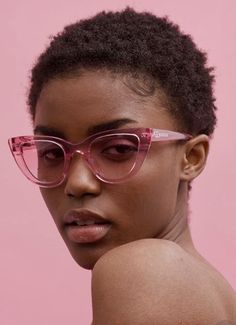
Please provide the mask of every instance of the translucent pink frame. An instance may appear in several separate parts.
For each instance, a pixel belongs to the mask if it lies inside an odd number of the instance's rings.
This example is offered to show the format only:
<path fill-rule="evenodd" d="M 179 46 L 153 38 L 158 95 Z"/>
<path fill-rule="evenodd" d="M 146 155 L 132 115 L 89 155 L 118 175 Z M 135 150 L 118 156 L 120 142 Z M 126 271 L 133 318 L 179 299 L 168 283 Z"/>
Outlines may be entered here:
<path fill-rule="evenodd" d="M 8 141 L 11 152 L 18 166 L 24 175 L 31 181 L 41 187 L 52 188 L 61 185 L 65 179 L 70 166 L 70 162 L 75 152 L 82 155 L 93 173 L 97 178 L 104 182 L 113 184 L 114 183 L 119 183 L 124 181 L 137 173 L 141 167 L 146 157 L 152 142 L 161 141 L 188 140 L 192 138 L 192 136 L 187 134 L 166 130 L 147 128 L 131 128 L 129 129 L 115 129 L 97 133 L 85 139 L 81 142 L 75 144 L 60 138 L 49 136 L 40 135 L 30 136 L 21 136 L 10 138 Z M 99 174 L 94 165 L 90 152 L 91 143 L 96 139 L 105 137 L 108 135 L 134 135 L 138 140 L 138 150 L 137 157 L 129 173 L 119 179 L 107 179 L 103 176 Z M 28 169 L 22 153 L 22 147 L 35 140 L 46 140 L 59 145 L 63 150 L 65 158 L 64 169 L 60 179 L 59 179 L 54 182 L 42 182 L 35 178 Z"/>

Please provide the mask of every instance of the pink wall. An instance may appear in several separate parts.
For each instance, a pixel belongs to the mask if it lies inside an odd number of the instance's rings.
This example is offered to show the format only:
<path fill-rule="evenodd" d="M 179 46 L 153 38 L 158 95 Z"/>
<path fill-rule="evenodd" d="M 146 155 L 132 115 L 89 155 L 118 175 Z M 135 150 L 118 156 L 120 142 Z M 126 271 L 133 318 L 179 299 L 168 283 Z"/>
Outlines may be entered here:
<path fill-rule="evenodd" d="M 236 31 L 235 13 L 236 7 L 234 0 L 201 0 L 197 1 L 181 0 L 147 0 L 143 1 L 133 0 L 112 1 L 108 0 L 92 1 L 73 0 L 29 1 L 25 0 L 17 1 L 9 0 L 0 2 L 1 46 L 0 74 L 1 92 L 1 131 L 0 144 L 3 151 L 0 159 L 1 165 L 1 201 L 2 215 L 0 219 L 1 262 L 0 273 L 0 325 L 39 325 L 90 324 L 92 317 L 90 287 L 90 272 L 79 268 L 70 256 L 59 235 L 39 194 L 37 187 L 25 180 L 16 167 L 7 148 L 7 138 L 15 135 L 31 133 L 30 123 L 26 113 L 25 96 L 27 89 L 27 78 L 29 69 L 36 57 L 48 42 L 48 36 L 57 32 L 66 24 L 93 14 L 102 9 L 119 9 L 129 5 L 139 10 L 147 10 L 159 15 L 167 15 L 181 26 L 185 32 L 192 34 L 198 45 L 209 53 L 209 62 L 216 67 L 217 80 L 216 89 L 219 122 L 212 145 L 211 152 L 206 170 L 195 183 L 191 198 L 191 228 L 194 241 L 199 250 L 228 280 L 236 290 L 236 261 L 235 257 L 236 239 L 236 201 L 235 197 L 236 165 L 236 137 L 235 132 L 236 104 Z"/>

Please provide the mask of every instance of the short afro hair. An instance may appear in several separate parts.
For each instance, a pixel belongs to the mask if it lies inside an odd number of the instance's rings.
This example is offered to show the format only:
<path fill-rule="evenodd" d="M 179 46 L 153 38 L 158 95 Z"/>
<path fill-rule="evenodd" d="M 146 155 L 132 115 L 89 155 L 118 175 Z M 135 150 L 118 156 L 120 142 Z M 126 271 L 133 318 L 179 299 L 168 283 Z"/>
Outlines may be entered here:
<path fill-rule="evenodd" d="M 168 99 L 170 111 L 181 125 L 184 131 L 195 135 L 203 133 L 209 135 L 213 133 L 216 122 L 215 109 L 213 91 L 214 76 L 212 73 L 214 69 L 206 66 L 207 60 L 206 53 L 198 49 L 190 36 L 181 32 L 178 26 L 169 21 L 168 17 L 157 17 L 148 12 L 139 13 L 128 7 L 124 11 L 114 12 L 101 12 L 91 18 L 68 25 L 62 31 L 52 38 L 48 47 L 39 57 L 31 72 L 31 83 L 28 95 L 28 104 L 31 117 L 34 121 L 36 104 L 42 89 L 49 80 L 78 72 L 82 69 L 103 69 L 120 74 L 131 75 L 133 79 L 144 76 L 151 81 L 150 85 L 160 88 Z"/>

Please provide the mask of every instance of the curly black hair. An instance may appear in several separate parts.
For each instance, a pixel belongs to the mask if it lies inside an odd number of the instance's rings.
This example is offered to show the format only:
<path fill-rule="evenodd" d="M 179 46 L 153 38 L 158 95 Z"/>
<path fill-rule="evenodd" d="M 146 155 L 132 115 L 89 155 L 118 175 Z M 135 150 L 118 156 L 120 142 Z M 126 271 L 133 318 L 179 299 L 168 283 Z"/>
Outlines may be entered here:
<path fill-rule="evenodd" d="M 146 95 L 151 94 L 153 88 L 159 87 L 164 93 L 168 99 L 170 112 L 176 117 L 186 132 L 193 134 L 203 133 L 209 135 L 213 133 L 216 122 L 213 88 L 214 81 L 213 68 L 207 66 L 207 58 L 206 53 L 198 49 L 190 36 L 181 32 L 179 26 L 171 22 L 168 17 L 159 17 L 147 12 L 139 13 L 128 7 L 124 10 L 119 12 L 101 12 L 91 18 L 66 26 L 63 31 L 52 38 L 48 47 L 39 57 L 32 70 L 30 87 L 28 97 L 28 104 L 31 117 L 34 121 L 36 103 L 43 87 L 49 80 L 78 72 L 82 69 L 103 69 L 120 74 L 129 75 L 134 79 L 150 80 Z"/>

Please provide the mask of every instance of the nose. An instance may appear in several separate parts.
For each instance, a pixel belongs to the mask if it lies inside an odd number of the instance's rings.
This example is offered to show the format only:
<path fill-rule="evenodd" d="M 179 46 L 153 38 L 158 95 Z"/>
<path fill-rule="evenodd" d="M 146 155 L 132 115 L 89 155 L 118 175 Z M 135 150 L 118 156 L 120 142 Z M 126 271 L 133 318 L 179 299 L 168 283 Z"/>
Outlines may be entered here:
<path fill-rule="evenodd" d="M 81 154 L 77 153 L 73 157 L 70 163 L 69 169 L 67 173 L 66 182 L 64 190 L 65 194 L 70 197 L 79 198 L 86 195 L 98 195 L 101 190 L 101 182 L 92 172 L 85 159 Z"/>

